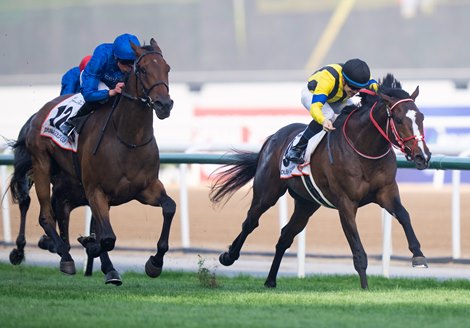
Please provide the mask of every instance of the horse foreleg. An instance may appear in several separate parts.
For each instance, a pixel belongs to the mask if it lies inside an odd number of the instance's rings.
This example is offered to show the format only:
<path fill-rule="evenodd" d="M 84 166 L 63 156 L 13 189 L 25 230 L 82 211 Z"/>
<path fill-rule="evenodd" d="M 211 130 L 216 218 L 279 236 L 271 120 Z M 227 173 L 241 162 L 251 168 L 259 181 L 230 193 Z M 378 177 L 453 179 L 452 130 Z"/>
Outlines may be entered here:
<path fill-rule="evenodd" d="M 421 246 L 416 236 L 413 228 L 411 222 L 409 214 L 405 208 L 401 204 L 396 208 L 395 216 L 403 228 L 408 242 L 408 246 L 413 255 L 412 262 L 413 267 L 427 268 L 428 267 L 426 258 L 425 257 L 421 250 Z"/>
<path fill-rule="evenodd" d="M 160 237 L 157 243 L 157 253 L 149 258 L 145 265 L 145 271 L 148 276 L 154 278 L 158 277 L 161 274 L 163 266 L 163 259 L 165 254 L 169 248 L 169 237 L 172 221 L 176 211 L 176 204 L 172 198 L 168 196 L 164 190 L 163 190 L 160 197 L 160 206 L 162 207 L 163 221 L 163 225 Z"/>
<path fill-rule="evenodd" d="M 276 280 L 280 265 L 285 252 L 292 244 L 295 238 L 306 226 L 311 215 L 320 207 L 317 203 L 313 203 L 302 200 L 295 200 L 295 208 L 290 220 L 285 227 L 282 228 L 280 237 L 276 245 L 276 252 L 267 278 L 264 285 L 272 288 L 276 287 Z"/>
<path fill-rule="evenodd" d="M 94 257 L 90 256 L 87 255 L 87 258 L 85 266 L 84 275 L 87 276 L 92 276 L 93 272 Z M 90 237 L 96 236 L 95 235 L 95 227 L 94 229 L 95 220 L 92 215 L 90 221 L 89 232 L 88 232 Z M 102 261 L 101 261 L 102 263 L 104 262 Z M 103 253 L 106 254 L 108 253 Z"/>
<path fill-rule="evenodd" d="M 342 209 L 338 208 L 341 224 L 351 250 L 353 257 L 354 268 L 358 272 L 360 279 L 361 286 L 364 290 L 368 288 L 368 284 L 367 280 L 366 271 L 368 263 L 367 255 L 363 247 L 357 228 L 356 221 L 356 217 L 357 207 L 350 205 L 344 206 L 344 205 L 340 208 Z"/>
<path fill-rule="evenodd" d="M 405 233 L 407 240 L 409 249 L 413 255 L 412 262 L 413 267 L 428 268 L 427 261 L 421 250 L 421 246 L 416 236 L 413 228 L 411 222 L 410 216 L 408 212 L 401 203 L 397 187 L 391 191 L 387 191 L 380 194 L 379 205 L 389 212 L 392 216 L 396 218 L 401 225 Z"/>
<path fill-rule="evenodd" d="M 114 249 L 116 237 L 110 223 L 109 212 L 110 209 L 108 200 L 105 194 L 99 190 L 94 190 L 89 193 L 87 191 L 87 196 L 94 220 L 94 227 L 96 230 L 96 240 L 93 238 L 79 238 L 79 242 L 86 248 L 87 255 L 93 257 L 99 257 L 102 252 L 108 252 Z"/>
<path fill-rule="evenodd" d="M 114 267 L 110 259 L 108 252 L 101 252 L 99 256 L 101 263 L 101 270 L 105 277 L 105 284 L 113 284 L 117 286 L 121 286 L 122 282 L 120 275 Z M 87 250 L 88 243 L 92 243 L 95 247 L 100 244 L 96 243 L 95 234 L 95 230 L 94 226 L 96 221 L 92 215 L 90 224 L 89 237 L 80 237 L 79 241 Z M 92 276 L 93 272 L 93 267 L 94 257 L 87 254 L 87 258 L 84 275 L 87 276 Z"/>
<path fill-rule="evenodd" d="M 116 269 L 114 268 L 112 263 L 107 252 L 104 252 L 100 254 L 101 266 L 101 270 L 105 276 L 105 284 L 113 284 L 117 286 L 118 286 L 122 285 L 122 281 L 120 276 Z"/>

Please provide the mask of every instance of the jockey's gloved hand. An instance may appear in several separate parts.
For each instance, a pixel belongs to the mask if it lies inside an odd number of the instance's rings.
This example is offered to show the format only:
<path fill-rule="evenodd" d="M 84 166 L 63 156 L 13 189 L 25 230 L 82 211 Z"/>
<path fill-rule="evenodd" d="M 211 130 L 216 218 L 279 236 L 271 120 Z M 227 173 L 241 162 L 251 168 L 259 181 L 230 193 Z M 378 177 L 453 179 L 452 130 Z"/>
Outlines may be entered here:
<path fill-rule="evenodd" d="M 327 132 L 335 130 L 331 121 L 327 119 L 326 118 L 323 122 L 323 130 L 327 131 Z"/>

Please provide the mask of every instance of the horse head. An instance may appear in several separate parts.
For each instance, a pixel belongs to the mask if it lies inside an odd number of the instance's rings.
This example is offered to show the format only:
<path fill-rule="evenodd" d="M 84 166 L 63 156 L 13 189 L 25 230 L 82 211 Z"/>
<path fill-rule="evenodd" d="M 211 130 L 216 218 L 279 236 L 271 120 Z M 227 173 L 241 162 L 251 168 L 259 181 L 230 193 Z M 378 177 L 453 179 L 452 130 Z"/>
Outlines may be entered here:
<path fill-rule="evenodd" d="M 136 96 L 150 108 L 154 110 L 158 119 L 164 119 L 170 116 L 170 113 L 173 106 L 173 101 L 169 94 L 169 81 L 168 76 L 170 69 L 162 54 L 162 52 L 156 41 L 152 38 L 149 46 L 140 47 L 133 44 L 131 45 L 136 54 L 137 58 L 133 67 L 133 72 L 136 78 L 137 87 L 136 90 L 137 94 Z"/>
<path fill-rule="evenodd" d="M 417 87 L 411 96 L 405 91 L 401 89 L 400 82 L 394 79 L 392 75 L 388 74 L 379 88 L 379 94 L 385 103 L 390 120 L 389 127 L 389 133 L 393 134 L 394 144 L 404 153 L 407 160 L 414 162 L 416 168 L 420 170 L 427 168 L 431 157 L 431 153 L 426 144 L 424 137 L 424 125 L 423 127 L 424 116 L 415 104 L 415 100 L 419 93 L 419 87 Z"/>

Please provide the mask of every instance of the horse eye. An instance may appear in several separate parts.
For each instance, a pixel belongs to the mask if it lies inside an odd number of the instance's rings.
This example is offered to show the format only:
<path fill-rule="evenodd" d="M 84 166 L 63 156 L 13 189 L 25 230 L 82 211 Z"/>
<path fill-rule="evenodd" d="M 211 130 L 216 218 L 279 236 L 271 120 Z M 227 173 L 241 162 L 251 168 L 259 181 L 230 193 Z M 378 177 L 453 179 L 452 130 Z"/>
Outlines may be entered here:
<path fill-rule="evenodd" d="M 401 118 L 396 118 L 394 119 L 396 124 L 402 124 L 403 122 Z"/>
<path fill-rule="evenodd" d="M 146 72 L 145 68 L 140 68 L 140 72 L 145 75 L 146 73 Z"/>

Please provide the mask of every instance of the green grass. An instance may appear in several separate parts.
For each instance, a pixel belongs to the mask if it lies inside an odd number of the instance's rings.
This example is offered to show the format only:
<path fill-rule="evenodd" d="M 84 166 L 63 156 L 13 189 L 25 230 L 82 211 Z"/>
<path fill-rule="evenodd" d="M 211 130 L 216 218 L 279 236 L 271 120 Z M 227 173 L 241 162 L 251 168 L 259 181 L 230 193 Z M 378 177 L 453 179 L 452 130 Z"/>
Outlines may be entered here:
<path fill-rule="evenodd" d="M 203 284 L 197 272 L 191 273 L 164 271 L 159 279 L 151 279 L 140 273 L 127 272 L 122 275 L 124 284 L 120 287 L 104 285 L 102 273 L 97 272 L 91 277 L 63 275 L 54 268 L 21 266 L 0 263 L 0 327 L 218 327 L 421 327 L 469 327 L 470 281 L 464 280 L 439 281 L 432 279 L 389 279 L 369 276 L 369 291 L 360 290 L 358 276 L 314 276 L 303 279 L 280 277 L 276 290 L 263 287 L 264 279 L 245 276 L 232 278 L 216 275 L 216 288 Z"/>

